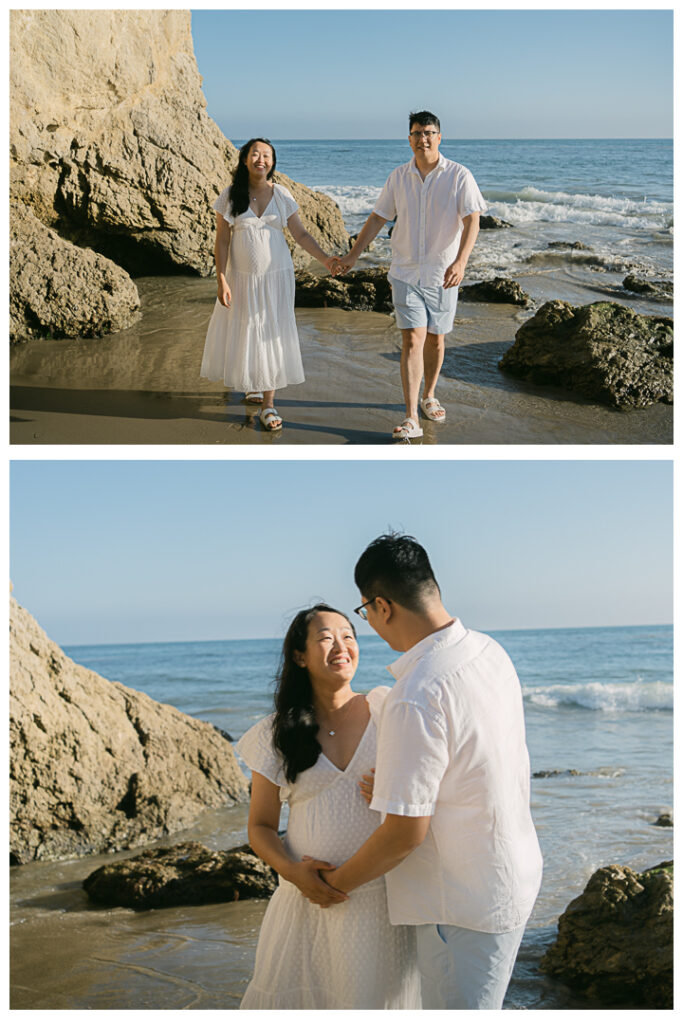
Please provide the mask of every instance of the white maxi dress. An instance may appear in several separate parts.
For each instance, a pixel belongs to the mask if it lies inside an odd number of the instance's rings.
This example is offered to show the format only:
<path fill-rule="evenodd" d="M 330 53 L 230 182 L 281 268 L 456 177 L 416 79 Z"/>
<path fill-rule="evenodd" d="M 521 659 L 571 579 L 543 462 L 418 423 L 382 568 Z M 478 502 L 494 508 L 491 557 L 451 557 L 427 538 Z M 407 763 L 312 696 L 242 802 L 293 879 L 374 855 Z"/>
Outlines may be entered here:
<path fill-rule="evenodd" d="M 256 954 L 254 975 L 246 990 L 240 1009 L 421 1009 L 420 979 L 416 956 L 416 932 L 412 926 L 394 926 L 389 922 L 384 876 L 351 891 L 348 901 L 323 909 L 309 902 L 294 885 L 281 878 L 263 918 Z M 376 765 L 376 720 L 390 687 L 381 686 L 367 694 L 372 717 L 349 765 L 342 772 L 321 753 L 315 765 L 298 775 L 293 785 L 285 782 L 280 755 L 272 748 L 272 715 L 253 726 L 238 742 L 235 748 L 248 766 L 280 786 L 280 800 L 289 804 L 289 820 L 284 844 L 291 855 L 299 859 L 305 854 L 338 865 L 354 853 L 381 823 L 381 814 L 370 810 L 357 787 L 360 777 Z"/>
<path fill-rule="evenodd" d="M 294 309 L 295 284 L 292 259 L 283 232 L 289 217 L 299 208 L 290 191 L 275 183 L 272 198 L 260 218 L 250 208 L 235 218 L 231 213 L 228 186 L 212 206 L 231 226 L 232 232 L 226 276 L 232 295 L 231 308 L 226 308 L 217 300 L 208 326 L 200 375 L 213 381 L 222 381 L 228 387 L 245 391 L 268 391 L 303 382 L 304 376 Z"/>

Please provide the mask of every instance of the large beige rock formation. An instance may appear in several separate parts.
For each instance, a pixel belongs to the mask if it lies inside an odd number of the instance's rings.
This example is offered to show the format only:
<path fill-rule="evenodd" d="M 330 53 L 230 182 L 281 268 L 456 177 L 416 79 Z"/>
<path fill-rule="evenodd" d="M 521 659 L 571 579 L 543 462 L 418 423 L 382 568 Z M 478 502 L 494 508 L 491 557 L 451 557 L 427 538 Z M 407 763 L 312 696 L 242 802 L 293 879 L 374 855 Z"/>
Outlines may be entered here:
<path fill-rule="evenodd" d="M 46 635 L 29 613 L 12 598 L 10 626 L 11 683 L 10 692 L 10 858 L 14 864 L 42 858 L 48 860 L 123 849 L 153 841 L 192 824 L 203 809 L 246 800 L 249 789 L 228 740 L 215 728 L 74 663 Z"/>
<path fill-rule="evenodd" d="M 15 10 L 10 13 L 11 45 L 10 107 L 11 199 L 30 208 L 41 223 L 57 230 L 66 240 L 95 249 L 134 275 L 182 272 L 212 274 L 215 217 L 211 202 L 229 182 L 238 152 L 207 114 L 192 43 L 190 12 L 175 10 Z M 301 206 L 302 220 L 324 248 L 345 251 L 348 237 L 338 208 L 331 199 L 277 175 L 291 189 Z M 297 250 L 295 264 L 302 266 L 310 259 Z"/>

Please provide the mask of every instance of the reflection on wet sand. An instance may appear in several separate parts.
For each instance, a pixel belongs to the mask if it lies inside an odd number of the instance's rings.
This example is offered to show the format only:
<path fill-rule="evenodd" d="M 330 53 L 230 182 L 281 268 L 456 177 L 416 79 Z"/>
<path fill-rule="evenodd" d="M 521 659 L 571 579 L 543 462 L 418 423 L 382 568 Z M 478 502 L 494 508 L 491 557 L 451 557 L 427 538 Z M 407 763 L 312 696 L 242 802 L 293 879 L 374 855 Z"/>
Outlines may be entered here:
<path fill-rule="evenodd" d="M 269 434 L 261 428 L 254 408 L 244 404 L 243 395 L 198 378 L 205 333 L 214 299 L 212 280 L 174 277 L 139 280 L 144 315 L 134 327 L 103 339 L 47 340 L 16 346 L 11 353 L 11 442 L 17 444 L 391 444 L 390 431 L 404 416 L 399 370 L 400 338 L 390 315 L 326 309 L 297 309 L 306 381 L 275 396 L 286 426 L 281 433 Z M 448 344 L 438 394 L 447 411 L 447 422 L 438 425 L 425 421 L 424 444 L 559 444 L 672 443 L 672 408 L 662 405 L 630 413 L 614 411 L 555 390 L 514 382 L 498 371 L 498 362 L 526 315 L 513 307 L 463 302 Z M 556 294 L 546 278 L 540 277 L 525 280 L 524 285 L 538 300 Z M 570 301 L 587 302 L 605 297 L 566 281 L 564 291 L 573 291 Z"/>

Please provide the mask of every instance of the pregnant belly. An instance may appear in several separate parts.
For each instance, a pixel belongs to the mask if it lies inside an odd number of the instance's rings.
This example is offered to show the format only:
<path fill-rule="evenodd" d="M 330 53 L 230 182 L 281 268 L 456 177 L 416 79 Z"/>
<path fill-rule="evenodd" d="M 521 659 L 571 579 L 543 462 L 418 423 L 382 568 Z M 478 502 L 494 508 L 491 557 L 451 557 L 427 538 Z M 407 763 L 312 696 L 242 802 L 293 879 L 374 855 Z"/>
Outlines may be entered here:
<path fill-rule="evenodd" d="M 236 232 L 231 246 L 230 257 L 231 267 L 238 272 L 248 274 L 263 274 L 273 271 L 281 271 L 292 267 L 291 257 L 285 239 L 280 233 L 265 229 L 261 230 L 253 229 Z"/>

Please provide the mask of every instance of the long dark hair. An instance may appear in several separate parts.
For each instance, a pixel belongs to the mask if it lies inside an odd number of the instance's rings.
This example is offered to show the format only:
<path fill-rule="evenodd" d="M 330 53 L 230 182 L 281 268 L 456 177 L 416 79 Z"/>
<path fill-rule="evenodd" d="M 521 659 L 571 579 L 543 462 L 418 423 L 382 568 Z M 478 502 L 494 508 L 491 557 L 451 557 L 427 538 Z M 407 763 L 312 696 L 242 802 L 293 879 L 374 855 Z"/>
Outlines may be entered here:
<path fill-rule="evenodd" d="M 272 730 L 274 746 L 283 756 L 285 776 L 288 782 L 294 782 L 298 774 L 313 766 L 322 752 L 317 738 L 318 726 L 315 713 L 312 687 L 307 669 L 296 664 L 293 653 L 305 651 L 310 621 L 320 612 L 330 612 L 341 616 L 348 621 L 355 637 L 355 629 L 347 616 L 326 604 L 321 603 L 299 612 L 291 622 L 284 640 L 276 682 L 275 698 L 275 713 Z"/>
<path fill-rule="evenodd" d="M 273 144 L 267 138 L 251 138 L 239 149 L 238 162 L 234 171 L 230 192 L 230 197 L 232 216 L 236 217 L 247 210 L 249 203 L 249 176 L 246 161 L 251 146 L 258 141 L 270 146 L 273 157 L 273 163 L 266 180 L 272 179 L 276 165 L 276 153 Z"/>

